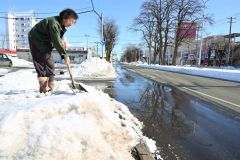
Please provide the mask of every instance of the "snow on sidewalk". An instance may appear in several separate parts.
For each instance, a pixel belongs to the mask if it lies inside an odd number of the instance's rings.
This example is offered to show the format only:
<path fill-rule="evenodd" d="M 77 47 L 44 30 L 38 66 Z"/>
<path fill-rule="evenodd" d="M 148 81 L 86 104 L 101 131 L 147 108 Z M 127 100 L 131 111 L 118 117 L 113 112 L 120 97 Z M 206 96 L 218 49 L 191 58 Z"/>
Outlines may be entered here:
<path fill-rule="evenodd" d="M 126 106 L 109 97 L 108 95 L 92 87 L 84 85 L 89 92 L 87 93 L 81 93 L 74 95 L 68 86 L 69 80 L 58 81 L 56 90 L 50 95 L 46 96 L 38 93 L 37 79 L 33 69 L 28 69 L 10 73 L 5 76 L 0 78 L 0 88 L 1 86 L 0 96 L 0 157 L 4 159 L 13 159 L 56 160 L 60 159 L 69 160 L 82 159 L 93 160 L 97 159 L 112 160 L 129 160 L 133 159 L 130 153 L 131 148 L 137 144 L 141 140 L 145 141 L 150 147 L 153 153 L 156 149 L 155 142 L 143 136 L 141 131 L 142 125 L 130 112 Z"/>
<path fill-rule="evenodd" d="M 141 65 L 136 65 L 143 68 L 145 68 L 156 69 L 161 70 L 174 72 L 186 74 L 200 76 L 206 77 L 219 79 L 233 81 L 240 82 L 240 70 L 219 69 L 205 68 L 189 67 L 183 66 L 185 67 L 179 66 L 173 66 L 155 65 L 151 65 L 139 64 Z"/>
<path fill-rule="evenodd" d="M 8 73 L 9 71 L 9 69 L 1 68 L 0 69 L 0 75 L 4 75 Z"/>

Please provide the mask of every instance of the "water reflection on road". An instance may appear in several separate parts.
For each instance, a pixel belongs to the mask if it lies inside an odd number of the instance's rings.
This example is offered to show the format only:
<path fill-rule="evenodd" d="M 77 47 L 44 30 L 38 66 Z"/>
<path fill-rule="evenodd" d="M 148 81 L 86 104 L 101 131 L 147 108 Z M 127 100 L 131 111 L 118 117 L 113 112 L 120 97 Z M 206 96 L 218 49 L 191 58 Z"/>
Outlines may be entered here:
<path fill-rule="evenodd" d="M 104 91 L 117 100 L 127 105 L 131 111 L 138 119 L 144 123 L 143 131 L 145 135 L 156 140 L 158 146 L 162 157 L 166 160 L 173 160 L 178 159 L 185 160 L 235 160 L 240 159 L 240 153 L 239 149 L 240 143 L 240 120 L 230 115 L 226 114 L 226 112 L 218 109 L 218 107 L 184 93 L 173 87 L 157 83 L 125 70 L 121 66 L 117 66 L 117 71 L 119 75 L 116 81 L 106 83 L 108 87 L 105 87 Z M 100 81 L 99 84 L 94 82 L 94 85 L 100 85 Z"/>

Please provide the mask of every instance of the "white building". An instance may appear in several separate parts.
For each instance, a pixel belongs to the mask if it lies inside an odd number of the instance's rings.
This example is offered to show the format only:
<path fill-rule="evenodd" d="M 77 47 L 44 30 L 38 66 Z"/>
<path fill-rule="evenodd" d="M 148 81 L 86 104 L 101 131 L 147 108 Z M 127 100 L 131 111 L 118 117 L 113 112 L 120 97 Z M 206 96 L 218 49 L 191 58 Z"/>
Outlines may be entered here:
<path fill-rule="evenodd" d="M 35 17 L 35 13 L 32 11 L 25 13 L 8 13 L 7 16 L 7 24 L 6 22 L 7 27 L 6 32 L 7 30 L 7 48 L 10 50 L 25 49 L 29 48 L 28 41 L 28 33 L 30 30 L 38 21 Z"/>

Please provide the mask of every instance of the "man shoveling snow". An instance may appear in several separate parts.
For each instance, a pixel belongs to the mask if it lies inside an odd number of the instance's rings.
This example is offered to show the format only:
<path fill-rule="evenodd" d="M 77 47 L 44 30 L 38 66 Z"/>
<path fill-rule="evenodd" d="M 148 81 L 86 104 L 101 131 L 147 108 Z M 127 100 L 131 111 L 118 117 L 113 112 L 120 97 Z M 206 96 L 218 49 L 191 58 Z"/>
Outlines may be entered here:
<path fill-rule="evenodd" d="M 62 39 L 64 34 L 66 31 L 66 27 L 70 27 L 75 23 L 78 18 L 77 13 L 71 9 L 65 9 L 57 16 L 51 17 L 44 19 L 34 26 L 29 33 L 29 44 L 31 52 L 33 58 L 33 62 L 37 73 L 40 87 L 40 93 L 46 93 L 54 88 L 54 79 L 55 73 L 54 75 L 55 70 L 53 57 L 51 52 L 53 48 L 56 48 L 59 53 L 64 60 L 66 64 L 69 64 L 70 62 L 69 58 L 66 53 L 66 47 L 65 43 Z"/>

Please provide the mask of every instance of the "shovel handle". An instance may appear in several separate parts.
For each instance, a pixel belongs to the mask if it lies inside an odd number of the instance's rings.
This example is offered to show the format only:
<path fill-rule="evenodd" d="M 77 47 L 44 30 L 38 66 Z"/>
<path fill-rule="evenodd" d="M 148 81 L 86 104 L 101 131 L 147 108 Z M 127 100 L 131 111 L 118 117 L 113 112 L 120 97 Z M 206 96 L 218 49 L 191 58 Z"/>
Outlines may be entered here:
<path fill-rule="evenodd" d="M 72 83 L 73 89 L 76 89 L 77 88 L 74 82 L 73 77 L 72 71 L 71 67 L 69 63 L 66 63 L 70 76 Z M 79 84 L 80 90 L 87 92 L 88 92 L 88 91 Z"/>
<path fill-rule="evenodd" d="M 70 76 L 72 77 L 73 74 L 72 71 L 71 67 L 69 63 L 66 63 Z"/>
<path fill-rule="evenodd" d="M 66 63 L 68 69 L 68 73 L 69 72 L 72 83 L 73 89 L 77 89 L 76 88 L 73 78 L 73 75 L 71 67 L 69 63 Z"/>

